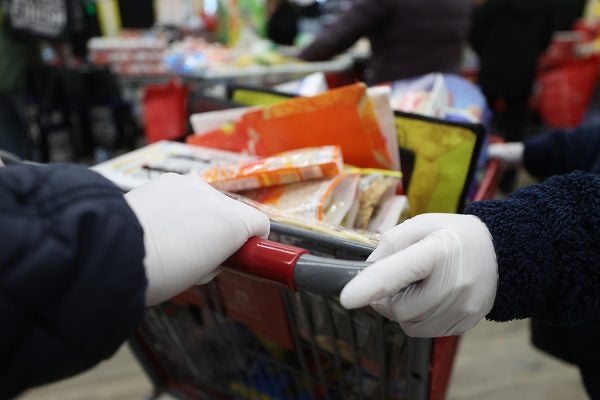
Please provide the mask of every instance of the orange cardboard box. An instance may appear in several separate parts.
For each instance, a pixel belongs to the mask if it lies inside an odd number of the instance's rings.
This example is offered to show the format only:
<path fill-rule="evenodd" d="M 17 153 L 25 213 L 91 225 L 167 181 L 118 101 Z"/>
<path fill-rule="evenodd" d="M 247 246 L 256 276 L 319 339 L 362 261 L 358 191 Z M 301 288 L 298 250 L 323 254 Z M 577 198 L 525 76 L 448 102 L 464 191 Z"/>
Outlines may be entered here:
<path fill-rule="evenodd" d="M 385 138 L 379 127 L 373 106 L 366 93 L 366 87 L 362 82 L 337 89 L 312 97 L 303 97 L 295 98 L 244 114 L 240 121 L 223 129 L 219 129 L 200 136 L 193 136 L 188 139 L 188 143 L 234 151 L 243 151 L 263 157 L 298 148 L 332 145 L 341 147 L 345 162 L 359 167 L 389 169 L 393 167 L 392 158 L 387 147 Z"/>

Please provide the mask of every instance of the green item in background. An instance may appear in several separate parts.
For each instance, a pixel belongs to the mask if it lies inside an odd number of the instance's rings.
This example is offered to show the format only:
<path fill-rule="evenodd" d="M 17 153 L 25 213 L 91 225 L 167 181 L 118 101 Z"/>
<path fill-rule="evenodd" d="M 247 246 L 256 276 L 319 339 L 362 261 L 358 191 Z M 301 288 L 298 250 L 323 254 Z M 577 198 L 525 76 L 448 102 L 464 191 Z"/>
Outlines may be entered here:
<path fill-rule="evenodd" d="M 120 36 L 122 29 L 122 25 L 120 12 L 117 0 L 96 0 L 96 14 L 97 12 L 100 27 L 103 36 L 112 37 Z"/>
<path fill-rule="evenodd" d="M 232 101 L 237 104 L 245 106 L 261 106 L 274 104 L 289 99 L 289 96 L 279 94 L 266 91 L 254 90 L 250 89 L 238 88 L 233 91 L 232 97 Z"/>
<path fill-rule="evenodd" d="M 264 38 L 266 34 L 267 15 L 266 4 L 266 0 L 239 0 L 240 15 L 244 24 L 250 26 L 259 37 Z"/>
<path fill-rule="evenodd" d="M 2 21 L 0 18 L 0 94 L 5 94 L 17 92 L 25 90 L 27 82 L 27 73 L 30 67 L 39 63 L 40 59 L 40 52 L 39 43 L 35 40 L 30 38 L 16 39 L 7 34 L 2 28 Z M 0 16 L 3 15 L 0 8 Z"/>
<path fill-rule="evenodd" d="M 97 15 L 97 9 L 96 2 L 94 1 L 89 0 L 85 0 L 84 4 L 84 8 L 85 12 L 88 16 L 93 17 Z"/>
<path fill-rule="evenodd" d="M 229 13 L 228 0 L 218 0 L 217 13 L 217 18 L 218 22 L 216 34 L 216 38 L 219 42 L 227 45 L 229 42 Z"/>
<path fill-rule="evenodd" d="M 249 27 L 260 37 L 265 37 L 267 20 L 267 11 L 266 0 L 219 0 L 217 13 L 218 25 L 216 36 L 218 41 L 231 47 L 236 45 L 239 39 L 239 36 L 244 27 Z"/>

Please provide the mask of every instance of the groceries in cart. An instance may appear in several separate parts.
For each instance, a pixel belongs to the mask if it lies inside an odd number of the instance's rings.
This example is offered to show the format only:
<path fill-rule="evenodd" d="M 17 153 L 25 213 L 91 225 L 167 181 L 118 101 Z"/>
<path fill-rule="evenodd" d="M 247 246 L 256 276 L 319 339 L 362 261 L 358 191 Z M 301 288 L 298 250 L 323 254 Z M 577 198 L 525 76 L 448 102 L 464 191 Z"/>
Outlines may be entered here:
<path fill-rule="evenodd" d="M 283 185 L 248 191 L 240 192 L 241 195 L 255 201 L 269 205 L 288 214 L 303 218 L 309 221 L 317 220 L 339 225 L 346 216 L 354 200 L 357 184 L 357 176 L 340 174 L 332 178 L 315 180 L 287 185 Z"/>
<path fill-rule="evenodd" d="M 421 114 L 441 118 L 445 117 L 450 105 L 450 97 L 442 73 L 432 73 L 418 78 L 402 80 L 392 83 L 392 107 L 396 110 Z"/>
<path fill-rule="evenodd" d="M 396 171 L 377 170 L 352 167 L 342 171 L 342 154 L 337 146 L 324 146 L 317 148 L 298 149 L 255 161 L 214 167 L 202 173 L 201 177 L 219 189 L 238 193 L 245 198 L 270 206 L 288 215 L 298 217 L 308 221 L 324 222 L 330 225 L 367 230 L 380 233 L 390 224 L 395 225 L 407 216 L 408 206 L 405 196 L 401 195 L 401 175 Z"/>
<path fill-rule="evenodd" d="M 221 190 L 239 194 L 238 199 L 260 208 L 272 218 L 303 227 L 312 226 L 314 230 L 342 235 L 347 238 L 360 238 L 360 242 L 376 243 L 376 238 L 366 233 L 356 235 L 348 232 L 344 235 L 345 228 L 352 228 L 379 233 L 389 224 L 396 224 L 407 217 L 408 206 L 405 195 L 398 194 L 401 190 L 400 174 L 396 171 L 350 168 L 344 169 L 341 151 L 336 145 L 294 150 L 263 159 L 257 159 L 252 156 L 172 142 L 162 141 L 93 167 L 127 191 L 165 173 L 194 174 Z"/>
<path fill-rule="evenodd" d="M 380 116 L 387 110 L 375 107 L 369 96 L 366 85 L 359 83 L 322 93 L 316 96 L 294 98 L 270 105 L 245 111 L 238 119 L 219 128 L 206 131 L 196 130 L 195 135 L 187 137 L 187 143 L 237 152 L 243 152 L 264 157 L 285 151 L 314 146 L 336 145 L 341 148 L 345 162 L 363 168 L 399 169 L 399 159 L 391 109 L 387 107 L 388 117 L 386 124 Z"/>
<path fill-rule="evenodd" d="M 308 148 L 289 151 L 259 160 L 212 167 L 202 173 L 202 178 L 209 183 L 221 190 L 233 192 L 288 184 L 310 180 L 334 177 L 342 172 L 343 164 L 341 150 L 336 146 L 324 146 L 316 148 Z"/>
<path fill-rule="evenodd" d="M 488 123 L 491 116 L 484 96 L 479 88 L 473 83 L 458 75 L 437 73 L 431 73 L 420 77 L 396 81 L 389 84 L 391 105 L 394 110 L 429 116 L 447 120 L 477 123 L 479 122 Z"/>
<path fill-rule="evenodd" d="M 160 141 L 96 165 L 91 168 L 112 181 L 124 191 L 129 191 L 163 174 L 170 172 L 181 174 L 195 173 L 199 174 L 208 169 L 217 165 L 222 165 L 253 160 L 256 158 L 246 154 L 229 152 L 211 148 L 192 146 L 177 142 L 169 141 Z"/>
<path fill-rule="evenodd" d="M 273 218 L 280 218 L 296 225 L 311 226 L 315 229 L 339 234 L 347 229 L 379 233 L 405 219 L 408 214 L 408 203 L 402 189 L 394 121 L 389 104 L 389 90 L 380 88 L 369 92 L 364 84 L 358 83 L 308 98 L 294 98 L 269 106 L 209 113 L 191 117 L 195 128 L 209 127 L 209 131 L 197 132 L 186 141 L 194 146 L 164 142 L 150 146 L 100 165 L 94 168 L 129 189 L 145 180 L 164 172 L 194 173 L 221 190 L 238 193 L 245 201 L 257 203 Z M 363 240 L 373 244 L 373 237 L 367 233 Z"/>

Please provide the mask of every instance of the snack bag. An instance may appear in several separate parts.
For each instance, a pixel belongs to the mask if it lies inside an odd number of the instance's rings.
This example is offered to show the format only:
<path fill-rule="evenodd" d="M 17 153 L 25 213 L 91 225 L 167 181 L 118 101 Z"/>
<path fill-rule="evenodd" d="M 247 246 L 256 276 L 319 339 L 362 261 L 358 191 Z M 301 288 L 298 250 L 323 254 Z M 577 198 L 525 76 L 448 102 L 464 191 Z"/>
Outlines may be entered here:
<path fill-rule="evenodd" d="M 335 225 L 315 220 L 307 220 L 303 218 L 295 216 L 267 204 L 261 203 L 236 193 L 230 193 L 231 197 L 255 208 L 268 215 L 271 220 L 292 227 L 299 228 L 326 235 L 330 237 L 365 244 L 372 247 L 376 247 L 379 242 L 380 235 L 367 231 L 361 231 L 339 225 Z M 284 242 L 294 245 L 302 246 L 302 239 L 285 235 Z"/>
<path fill-rule="evenodd" d="M 342 171 L 343 165 L 341 150 L 336 146 L 324 146 L 320 147 L 302 149 L 281 153 L 277 155 L 259 160 L 233 164 L 216 166 L 203 172 L 202 178 L 216 188 L 224 191 L 237 192 L 245 190 L 288 184 L 315 179 L 330 178 L 334 177 Z"/>
<path fill-rule="evenodd" d="M 392 195 L 382 200 L 374 212 L 368 224 L 368 230 L 371 232 L 382 233 L 400 223 L 408 218 L 409 209 L 407 196 L 403 195 Z"/>
<path fill-rule="evenodd" d="M 355 221 L 353 227 L 359 229 L 368 230 L 371 219 L 380 203 L 389 197 L 394 196 L 399 183 L 399 179 L 379 174 L 369 174 L 363 176 L 360 181 L 358 199 L 358 209 Z"/>
<path fill-rule="evenodd" d="M 340 224 L 349 210 L 356 196 L 359 176 L 354 174 L 342 174 L 330 179 L 309 181 L 242 192 L 240 194 L 254 201 L 269 205 L 290 215 L 312 221 L 321 221 L 336 225 Z"/>

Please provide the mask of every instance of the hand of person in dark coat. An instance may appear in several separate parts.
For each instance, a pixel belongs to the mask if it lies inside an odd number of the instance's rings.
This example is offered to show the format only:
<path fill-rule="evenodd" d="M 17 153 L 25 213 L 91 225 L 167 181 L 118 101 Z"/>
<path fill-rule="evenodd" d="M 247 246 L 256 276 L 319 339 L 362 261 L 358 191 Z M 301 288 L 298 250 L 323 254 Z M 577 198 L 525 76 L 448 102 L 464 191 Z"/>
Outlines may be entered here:
<path fill-rule="evenodd" d="M 146 295 L 146 305 L 152 305 L 166 300 L 195 284 L 212 278 L 217 267 L 237 250 L 251 237 L 256 236 L 267 237 L 269 233 L 269 221 L 266 215 L 249 206 L 224 195 L 196 176 L 183 176 L 171 173 L 162 176 L 126 194 L 126 200 L 136 214 L 144 229 L 144 240 L 146 251 L 145 263 L 148 288 Z"/>

